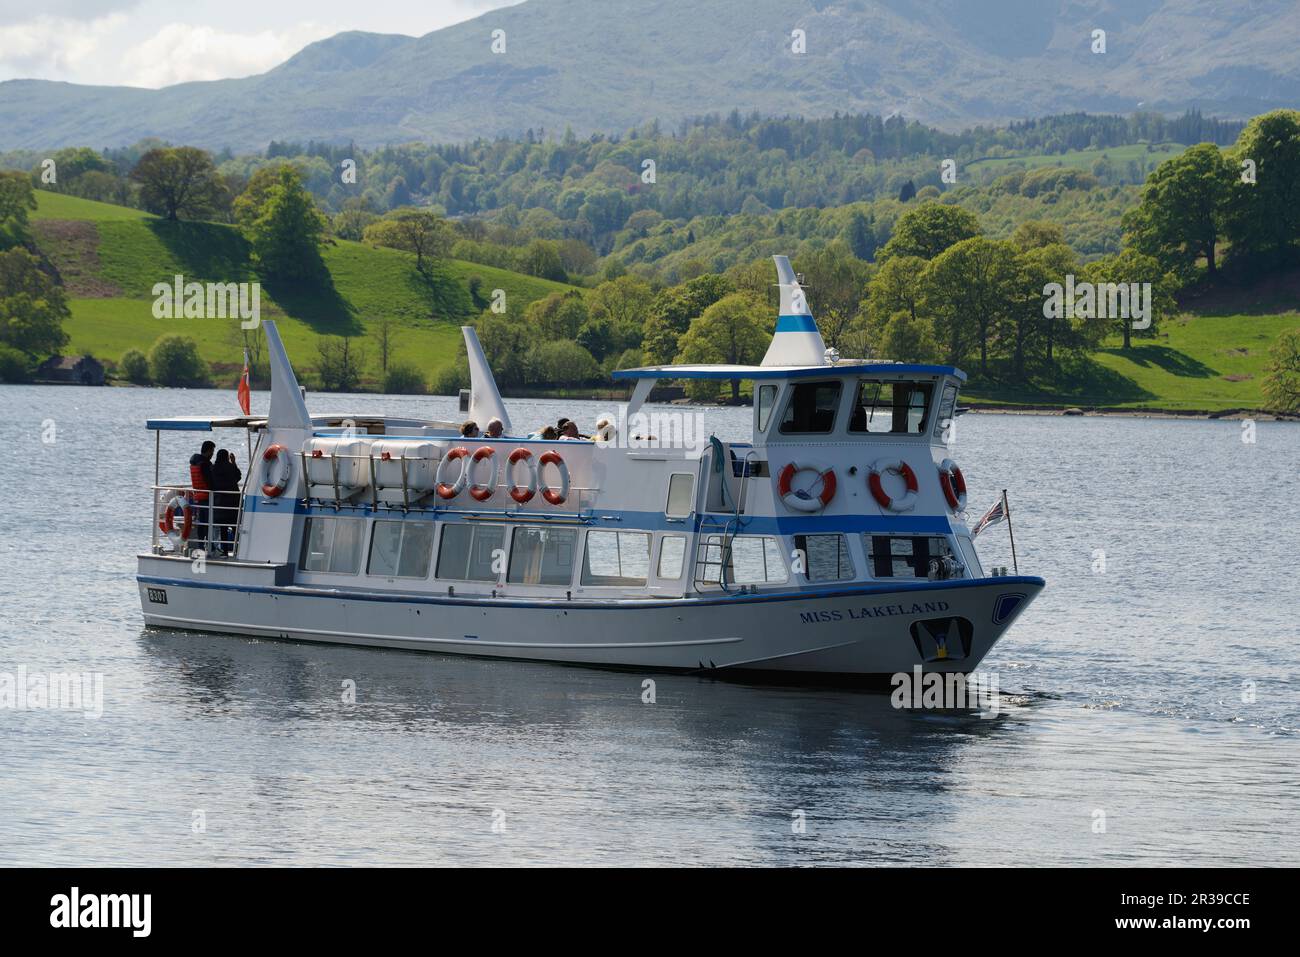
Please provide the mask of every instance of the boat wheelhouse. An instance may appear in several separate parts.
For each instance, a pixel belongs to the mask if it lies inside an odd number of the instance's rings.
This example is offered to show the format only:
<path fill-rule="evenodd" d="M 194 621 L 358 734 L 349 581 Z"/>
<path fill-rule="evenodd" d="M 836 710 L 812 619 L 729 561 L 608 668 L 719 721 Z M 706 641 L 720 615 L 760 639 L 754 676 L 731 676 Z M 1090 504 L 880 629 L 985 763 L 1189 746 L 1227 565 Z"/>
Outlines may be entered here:
<path fill-rule="evenodd" d="M 944 444 L 965 374 L 947 366 L 840 360 L 824 346 L 789 261 L 776 256 L 782 305 L 771 347 L 760 366 L 660 366 L 615 373 L 635 383 L 630 399 L 592 441 L 517 437 L 472 328 L 465 329 L 471 372 L 468 419 L 503 421 L 502 437 L 463 439 L 453 422 L 379 416 L 311 415 L 273 323 L 264 322 L 273 372 L 270 410 L 263 418 L 150 420 L 158 431 L 244 430 L 250 462 L 242 491 L 223 515 L 193 486 L 155 483 L 152 548 L 137 559 L 144 620 L 152 626 L 475 655 L 637 668 L 791 673 L 806 677 L 881 676 L 914 669 L 970 672 L 1041 589 L 1042 578 L 985 572 L 965 521 L 966 481 Z M 691 419 L 646 410 L 655 383 L 696 377 L 752 382 L 752 434 L 748 441 L 724 441 L 681 425 Z M 194 539 L 194 528 L 229 526 L 230 554 Z"/>

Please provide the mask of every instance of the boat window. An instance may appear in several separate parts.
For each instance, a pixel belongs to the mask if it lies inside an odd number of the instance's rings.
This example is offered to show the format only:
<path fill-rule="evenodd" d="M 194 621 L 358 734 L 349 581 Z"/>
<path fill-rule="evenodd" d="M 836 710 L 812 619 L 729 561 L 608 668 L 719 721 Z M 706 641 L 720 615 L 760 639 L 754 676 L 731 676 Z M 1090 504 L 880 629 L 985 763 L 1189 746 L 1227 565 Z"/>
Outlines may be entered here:
<path fill-rule="evenodd" d="M 871 380 L 860 380 L 848 431 L 858 433 L 905 434 L 921 434 L 925 432 L 929 403 L 933 390 L 933 382 L 886 382 Z"/>
<path fill-rule="evenodd" d="M 729 580 L 736 584 L 760 584 L 786 582 L 788 577 L 778 538 L 767 536 L 736 536 L 731 540 Z"/>
<path fill-rule="evenodd" d="M 646 584 L 649 565 L 649 534 L 638 532 L 623 532 L 592 530 L 587 533 L 582 581 L 584 585 L 600 585 L 633 586 Z"/>
<path fill-rule="evenodd" d="M 681 535 L 666 535 L 661 538 L 657 575 L 660 579 L 675 580 L 680 578 L 683 570 L 685 551 L 685 537 Z"/>
<path fill-rule="evenodd" d="M 844 534 L 817 534 L 815 535 L 798 535 L 794 537 L 795 547 L 803 556 L 806 577 L 808 581 L 834 581 L 852 579 L 855 575 L 852 561 Z"/>
<path fill-rule="evenodd" d="M 321 517 L 311 517 L 306 520 L 299 565 L 302 570 L 309 571 L 355 574 L 359 571 L 361 548 L 365 526 L 364 520 Z"/>
<path fill-rule="evenodd" d="M 513 583 L 551 585 L 569 585 L 572 581 L 577 538 L 577 528 L 521 527 L 515 529 L 512 537 L 508 581 Z"/>
<path fill-rule="evenodd" d="M 778 389 L 776 385 L 767 384 L 759 387 L 757 404 L 758 408 L 757 419 L 757 426 L 759 431 L 766 431 L 775 403 Z"/>
<path fill-rule="evenodd" d="M 798 383 L 792 388 L 780 429 L 782 434 L 819 434 L 832 432 L 834 425 L 835 415 L 839 402 L 841 387 L 838 381 Z"/>
<path fill-rule="evenodd" d="M 944 387 L 939 406 L 934 431 L 934 435 L 939 437 L 954 419 L 958 389 L 955 385 L 949 384 Z"/>
<path fill-rule="evenodd" d="M 501 566 L 494 560 L 504 552 L 505 526 L 466 523 L 444 523 L 440 542 L 436 577 L 454 580 L 487 582 L 498 580 Z"/>
<path fill-rule="evenodd" d="M 931 577 L 931 562 L 943 559 L 956 559 L 948 539 L 943 536 L 909 536 L 863 535 L 872 566 L 872 575 L 876 578 L 919 578 L 926 579 Z"/>
<path fill-rule="evenodd" d="M 666 509 L 666 514 L 670 517 L 684 517 L 689 515 L 693 509 L 694 475 L 687 473 L 675 473 L 670 476 Z"/>
<path fill-rule="evenodd" d="M 404 521 L 375 521 L 367 569 L 369 575 L 389 577 L 424 578 L 428 575 L 432 550 L 433 522 L 408 520 Z"/>

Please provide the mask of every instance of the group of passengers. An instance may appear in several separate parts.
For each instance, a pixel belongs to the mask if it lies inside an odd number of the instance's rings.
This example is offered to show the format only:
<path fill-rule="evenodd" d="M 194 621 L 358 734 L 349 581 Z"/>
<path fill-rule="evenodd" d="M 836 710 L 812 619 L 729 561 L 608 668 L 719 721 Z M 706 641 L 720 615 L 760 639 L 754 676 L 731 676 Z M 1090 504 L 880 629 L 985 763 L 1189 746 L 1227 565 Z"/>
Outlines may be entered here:
<path fill-rule="evenodd" d="M 540 429 L 529 434 L 525 437 L 530 440 L 583 440 L 590 441 L 594 437 L 580 433 L 577 423 L 568 417 L 560 417 L 554 425 L 547 425 Z M 485 433 L 481 432 L 476 422 L 467 419 L 460 427 L 459 432 L 463 438 L 503 438 L 503 422 L 495 417 L 489 420 Z M 607 419 L 601 419 L 597 424 L 597 435 L 603 435 L 611 427 Z"/>
<path fill-rule="evenodd" d="M 238 467 L 233 453 L 226 449 L 217 450 L 214 441 L 204 441 L 199 452 L 192 456 L 189 462 L 191 491 L 187 495 L 187 501 L 192 517 L 188 547 L 206 549 L 221 555 L 230 555 L 233 548 L 235 525 L 237 521 L 242 472 Z"/>

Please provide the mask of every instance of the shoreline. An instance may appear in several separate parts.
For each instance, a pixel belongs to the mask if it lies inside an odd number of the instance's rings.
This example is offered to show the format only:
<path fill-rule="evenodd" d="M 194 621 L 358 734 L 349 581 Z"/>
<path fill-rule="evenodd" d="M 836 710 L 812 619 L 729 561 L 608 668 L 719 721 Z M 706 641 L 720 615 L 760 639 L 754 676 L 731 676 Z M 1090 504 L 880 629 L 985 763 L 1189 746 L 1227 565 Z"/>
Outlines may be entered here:
<path fill-rule="evenodd" d="M 1283 412 L 1237 407 L 1217 410 L 1197 409 L 1174 409 L 1156 406 L 1146 407 L 1102 406 L 1051 404 L 1010 404 L 972 401 L 961 411 L 977 414 L 1040 415 L 1068 417 L 1114 417 L 1241 421 L 1242 420 L 1300 422 L 1300 412 Z M 628 397 L 615 390 L 583 389 L 525 390 L 525 394 L 503 396 L 504 399 L 541 399 L 608 402 L 626 402 Z M 35 386 L 79 386 L 91 388 L 165 389 L 170 387 L 136 384 L 109 380 L 102 386 L 85 386 L 81 383 L 47 381 L 9 384 Z M 734 407 L 732 403 L 699 402 L 685 398 L 655 398 L 650 400 L 658 404 L 723 407 Z M 363 390 L 357 394 L 387 395 L 383 392 Z M 221 391 L 223 386 L 192 387 Z M 322 396 L 334 393 L 308 390 Z M 751 402 L 743 401 L 737 405 L 750 406 Z M 412 394 L 433 397 L 432 393 Z"/>

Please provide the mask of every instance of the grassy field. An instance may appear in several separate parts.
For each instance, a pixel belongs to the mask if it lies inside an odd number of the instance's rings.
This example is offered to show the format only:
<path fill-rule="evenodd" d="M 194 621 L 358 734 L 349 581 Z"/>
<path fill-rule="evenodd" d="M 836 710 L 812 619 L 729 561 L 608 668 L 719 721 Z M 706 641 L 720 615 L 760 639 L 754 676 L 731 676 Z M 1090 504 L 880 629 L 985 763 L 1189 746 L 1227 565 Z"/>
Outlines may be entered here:
<path fill-rule="evenodd" d="M 963 395 L 975 404 L 1024 405 L 1067 405 L 1186 410 L 1258 409 L 1265 404 L 1261 390 L 1270 345 L 1283 331 L 1300 327 L 1300 313 L 1294 311 L 1273 315 L 1237 314 L 1226 315 L 1188 314 L 1165 323 L 1156 339 L 1134 339 L 1132 349 L 1124 350 L 1117 339 L 1079 364 L 1067 368 L 1057 381 L 1031 387 L 1002 387 L 974 382 Z"/>
<path fill-rule="evenodd" d="M 186 281 L 257 281 L 247 242 L 234 227 L 213 223 L 169 222 L 138 211 L 40 191 L 33 226 L 40 248 L 60 272 L 67 287 L 73 316 L 66 328 L 71 337 L 69 353 L 89 353 L 114 362 L 130 347 L 146 351 L 161 334 L 176 333 L 192 336 L 214 371 L 228 378 L 243 356 L 236 321 L 216 319 L 155 319 L 152 312 L 154 284 L 182 274 Z M 481 279 L 481 297 L 490 297 L 493 289 L 505 290 L 507 309 L 516 310 L 552 292 L 572 286 L 455 259 L 438 264 L 427 278 L 415 270 L 411 254 L 341 240 L 323 250 L 328 280 L 311 283 L 269 283 L 262 286 L 261 316 L 275 319 L 298 370 L 314 371 L 319 336 L 359 335 L 373 384 L 379 376 L 374 324 L 385 317 L 396 321 L 393 354 L 416 365 L 429 377 L 456 359 L 461 341 L 459 326 L 478 314 L 485 303 L 472 298 L 469 287 L 471 276 Z"/>
<path fill-rule="evenodd" d="M 1028 169 L 1050 166 L 1072 167 L 1090 171 L 1093 164 L 1103 156 L 1121 170 L 1133 159 L 1143 164 L 1164 162 L 1186 149 L 1185 145 L 1170 143 L 1156 145 L 1134 144 L 1106 148 L 1071 151 L 1061 154 L 1038 154 L 1023 156 L 990 158 L 967 163 L 966 168 L 968 172 L 989 171 L 999 174 L 1014 166 L 1022 166 Z"/>

